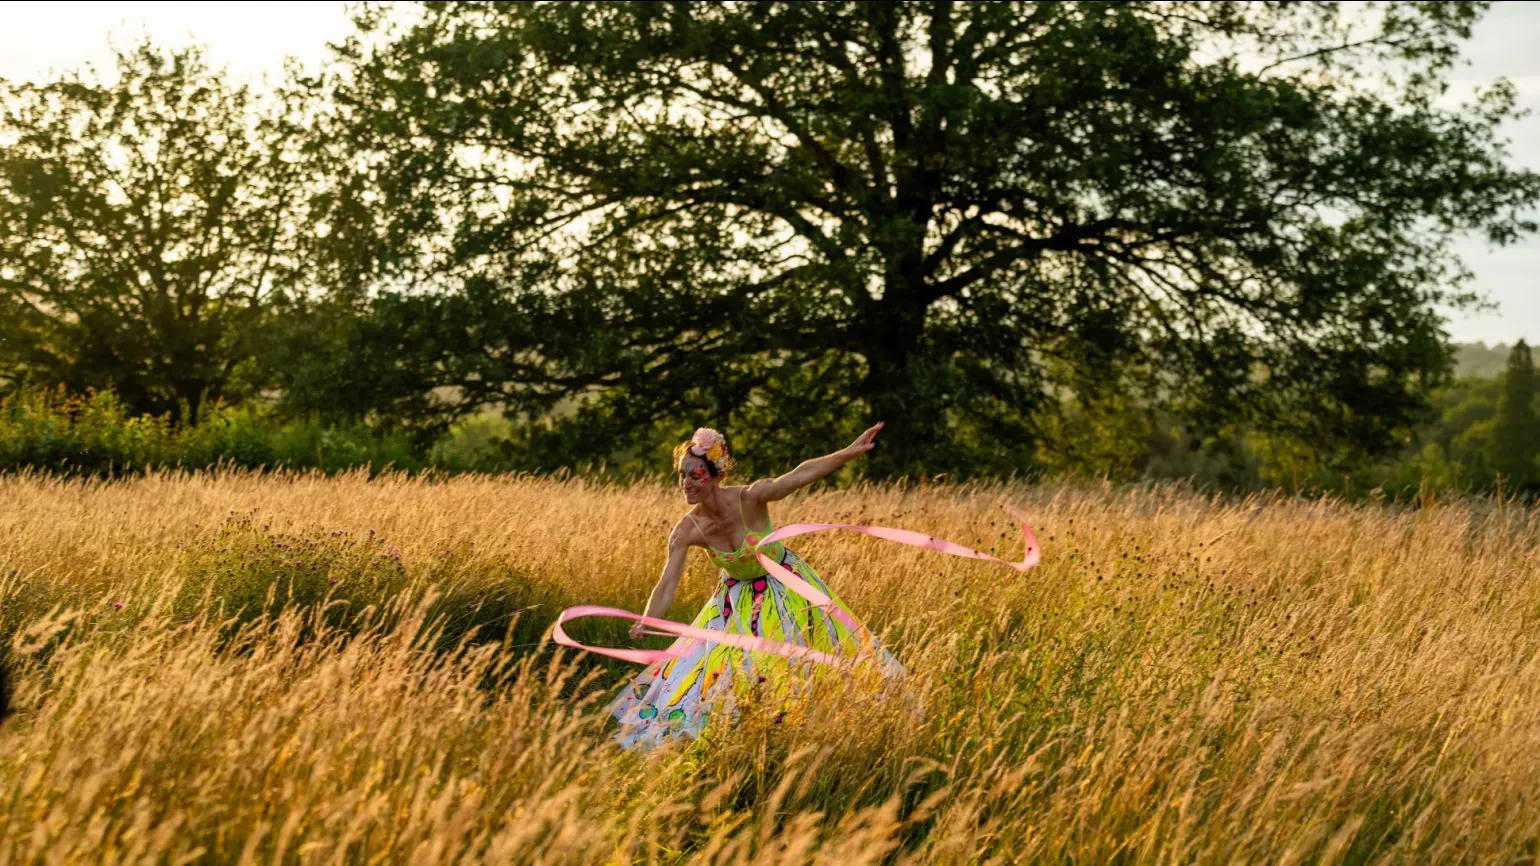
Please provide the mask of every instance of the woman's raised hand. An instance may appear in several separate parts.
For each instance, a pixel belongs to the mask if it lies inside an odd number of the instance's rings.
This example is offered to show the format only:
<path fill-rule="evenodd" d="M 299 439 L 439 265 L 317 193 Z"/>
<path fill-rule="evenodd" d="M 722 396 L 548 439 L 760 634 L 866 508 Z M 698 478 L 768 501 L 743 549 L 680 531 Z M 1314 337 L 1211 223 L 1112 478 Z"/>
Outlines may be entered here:
<path fill-rule="evenodd" d="M 870 451 L 874 446 L 875 438 L 883 427 L 885 422 L 879 422 L 864 432 L 850 445 L 844 449 L 844 453 L 853 459 Z"/>

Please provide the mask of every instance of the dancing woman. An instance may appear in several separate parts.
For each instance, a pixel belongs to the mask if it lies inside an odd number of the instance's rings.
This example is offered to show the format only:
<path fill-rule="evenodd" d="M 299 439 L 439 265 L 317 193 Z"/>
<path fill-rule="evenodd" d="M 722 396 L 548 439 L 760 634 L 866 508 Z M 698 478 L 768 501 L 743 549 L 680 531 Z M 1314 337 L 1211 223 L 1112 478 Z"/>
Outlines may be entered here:
<path fill-rule="evenodd" d="M 883 424 L 879 422 L 842 450 L 804 462 L 789 473 L 743 485 L 727 484 L 734 464 L 721 433 L 704 427 L 675 449 L 674 460 L 681 490 L 691 509 L 674 528 L 669 539 L 668 560 L 647 605 L 645 616 L 661 619 L 672 604 L 691 547 L 700 547 L 720 570 L 716 590 L 693 620 L 694 627 L 764 638 L 848 657 L 863 649 L 875 650 L 885 665 L 897 669 L 897 661 L 876 646 L 863 626 L 851 631 L 852 616 L 834 617 L 788 588 L 758 561 L 762 553 L 831 598 L 844 613 L 850 613 L 806 561 L 777 541 L 759 550 L 759 541 L 774 531 L 769 505 L 814 482 L 870 451 Z M 750 676 L 757 681 L 767 672 L 755 671 L 756 659 L 738 648 L 694 640 L 688 653 L 648 665 L 609 707 L 621 724 L 619 739 L 626 746 L 655 745 L 672 736 L 695 736 L 703 729 L 713 701 Z M 634 639 L 647 633 L 640 621 L 630 629 Z"/>

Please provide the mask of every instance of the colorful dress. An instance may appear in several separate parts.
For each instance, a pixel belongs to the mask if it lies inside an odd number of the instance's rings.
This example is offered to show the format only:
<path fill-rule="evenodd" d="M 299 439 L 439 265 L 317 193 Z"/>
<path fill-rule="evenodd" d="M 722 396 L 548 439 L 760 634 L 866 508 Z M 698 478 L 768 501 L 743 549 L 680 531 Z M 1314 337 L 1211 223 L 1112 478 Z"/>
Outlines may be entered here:
<path fill-rule="evenodd" d="M 766 657 L 730 647 L 680 638 L 673 646 L 685 654 L 647 666 L 610 705 L 610 712 L 621 722 L 617 738 L 626 748 L 658 745 L 670 737 L 699 735 L 714 704 L 730 696 L 735 687 L 765 682 L 765 675 L 785 670 L 793 664 L 780 657 Z M 730 553 L 707 547 L 709 559 L 720 568 L 717 589 L 691 623 L 698 628 L 746 634 L 853 658 L 864 646 L 873 649 L 880 664 L 891 673 L 903 673 L 896 659 L 868 634 L 853 634 L 850 629 L 767 573 L 758 559 L 757 542 L 774 531 L 771 523 L 761 532 L 747 531 L 742 547 Z M 761 551 L 830 597 L 842 610 L 850 611 L 802 558 L 776 541 Z"/>

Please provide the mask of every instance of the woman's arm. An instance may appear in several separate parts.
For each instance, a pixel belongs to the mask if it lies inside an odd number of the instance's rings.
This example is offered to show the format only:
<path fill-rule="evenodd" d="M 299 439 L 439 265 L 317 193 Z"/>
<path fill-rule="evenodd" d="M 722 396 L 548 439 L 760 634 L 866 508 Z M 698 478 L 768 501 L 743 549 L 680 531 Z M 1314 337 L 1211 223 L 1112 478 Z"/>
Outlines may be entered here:
<path fill-rule="evenodd" d="M 682 520 L 674 529 L 669 538 L 668 560 L 644 610 L 645 617 L 662 618 L 671 606 L 686 564 L 689 544 Z M 630 628 L 630 634 L 633 639 L 639 639 L 646 627 L 638 621 Z"/>
<path fill-rule="evenodd" d="M 874 447 L 874 440 L 884 425 L 880 422 L 867 430 L 849 446 L 831 454 L 805 461 L 791 471 L 778 477 L 756 481 L 744 492 L 753 502 L 766 503 L 781 500 L 793 492 L 826 476 L 845 464 L 860 457 Z"/>

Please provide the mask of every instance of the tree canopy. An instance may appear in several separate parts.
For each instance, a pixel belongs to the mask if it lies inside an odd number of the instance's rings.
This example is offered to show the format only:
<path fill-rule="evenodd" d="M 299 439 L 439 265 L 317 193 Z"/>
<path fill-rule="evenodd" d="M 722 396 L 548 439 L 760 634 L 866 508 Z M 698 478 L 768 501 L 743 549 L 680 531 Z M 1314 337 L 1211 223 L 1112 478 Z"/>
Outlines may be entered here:
<path fill-rule="evenodd" d="M 1534 383 L 1535 371 L 1530 349 L 1522 339 L 1511 350 L 1507 367 L 1502 380 L 1502 387 L 1488 444 L 1490 467 L 1502 477 L 1509 489 L 1521 489 L 1534 485 L 1540 478 L 1540 426 L 1537 422 L 1535 406 L 1536 391 Z"/>
<path fill-rule="evenodd" d="M 72 72 L 45 84 L 0 84 L 0 387 L 112 388 L 132 414 L 196 413 L 201 401 L 277 393 L 287 409 L 416 430 L 423 446 L 466 415 L 497 408 L 512 418 L 495 459 L 525 469 L 617 460 L 634 469 L 666 453 L 661 444 L 703 423 L 727 430 L 750 470 L 786 465 L 877 420 L 891 421 L 872 472 L 990 474 L 1042 468 L 1137 473 L 1144 467 L 1234 462 L 1244 476 L 1329 477 L 1416 449 L 1408 433 L 1440 412 L 1435 453 L 1488 479 L 1522 466 L 1492 387 L 1470 383 L 1428 400 L 1451 370 L 1442 316 L 1478 301 L 1449 240 L 1473 231 L 1505 244 L 1532 231 L 1540 177 L 1511 167 L 1498 130 L 1515 112 L 1514 89 L 1501 81 L 1454 108 L 1442 97 L 1462 41 L 1487 4 L 1374 3 L 1364 15 L 1334 3 L 579 3 L 363 5 L 356 33 L 316 77 L 291 76 L 272 99 L 231 85 L 194 50 L 120 52 L 116 77 Z"/>
<path fill-rule="evenodd" d="M 196 412 L 204 398 L 248 396 L 260 383 L 255 362 L 264 344 L 263 326 L 303 275 L 305 181 L 298 132 L 278 109 L 259 110 L 255 96 L 207 67 L 199 50 L 162 51 L 146 43 L 118 54 L 115 80 L 105 82 L 89 70 L 42 84 L 0 84 L 0 381 L 63 385 L 71 391 L 111 388 L 135 413 Z"/>
<path fill-rule="evenodd" d="M 669 417 L 753 430 L 757 446 L 895 417 L 880 471 L 1019 462 L 1064 406 L 1131 399 L 1175 413 L 1199 432 L 1240 423 L 1355 455 L 1391 449 L 1450 363 L 1438 308 L 1471 303 L 1448 239 L 1474 229 L 1504 243 L 1535 227 L 1522 216 L 1540 192 L 1535 175 L 1509 167 L 1495 130 L 1513 111 L 1513 90 L 1500 85 L 1459 111 L 1434 107 L 1442 80 L 1484 4 L 1388 4 L 1370 18 L 1346 18 L 1336 3 L 563 3 L 524 4 L 425 4 L 409 22 L 371 8 L 326 91 L 338 106 L 332 140 L 351 178 L 328 193 L 334 254 L 398 288 L 342 354 L 370 361 L 310 395 L 320 405 L 348 399 L 448 415 L 493 403 L 539 416 L 565 397 L 579 400 L 574 427 L 627 442 Z M 455 397 L 428 402 L 425 387 L 448 385 Z M 399 335 L 427 331 L 435 340 L 402 342 Z"/>

